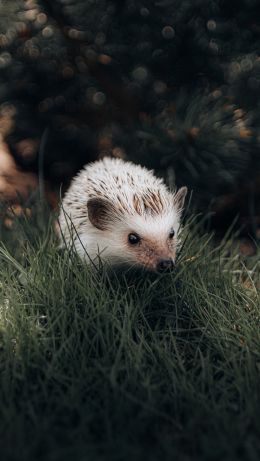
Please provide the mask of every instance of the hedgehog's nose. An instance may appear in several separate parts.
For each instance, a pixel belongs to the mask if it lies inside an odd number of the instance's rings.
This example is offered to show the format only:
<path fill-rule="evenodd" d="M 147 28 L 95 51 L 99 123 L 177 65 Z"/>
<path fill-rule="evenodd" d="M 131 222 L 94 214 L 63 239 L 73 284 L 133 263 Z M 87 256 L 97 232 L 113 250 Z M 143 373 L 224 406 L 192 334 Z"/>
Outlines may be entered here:
<path fill-rule="evenodd" d="M 161 259 L 163 260 L 159 260 L 159 262 L 157 264 L 157 270 L 160 272 L 164 272 L 172 270 L 174 266 L 174 261 L 171 259 Z"/>

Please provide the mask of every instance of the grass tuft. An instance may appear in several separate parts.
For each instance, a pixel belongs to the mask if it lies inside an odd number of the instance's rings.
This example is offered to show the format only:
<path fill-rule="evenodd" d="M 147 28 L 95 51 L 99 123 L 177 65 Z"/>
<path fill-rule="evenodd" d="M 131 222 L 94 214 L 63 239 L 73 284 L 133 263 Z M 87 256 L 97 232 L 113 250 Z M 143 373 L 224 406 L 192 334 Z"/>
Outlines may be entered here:
<path fill-rule="evenodd" d="M 214 245 L 212 237 L 204 233 L 195 219 L 184 228 L 184 243 L 175 273 L 164 275 L 107 273 L 103 270 L 93 271 L 81 263 L 74 254 L 59 250 L 51 222 L 40 208 L 33 211 L 33 219 L 22 216 L 14 221 L 11 231 L 1 228 L 0 267 L 0 365 L 1 369 L 0 408 L 1 459 L 54 460 L 144 459 L 175 459 L 196 460 L 243 459 L 258 460 L 260 452 L 259 402 L 260 352 L 259 264 L 257 256 L 248 261 L 239 256 L 228 236 L 218 246 Z"/>

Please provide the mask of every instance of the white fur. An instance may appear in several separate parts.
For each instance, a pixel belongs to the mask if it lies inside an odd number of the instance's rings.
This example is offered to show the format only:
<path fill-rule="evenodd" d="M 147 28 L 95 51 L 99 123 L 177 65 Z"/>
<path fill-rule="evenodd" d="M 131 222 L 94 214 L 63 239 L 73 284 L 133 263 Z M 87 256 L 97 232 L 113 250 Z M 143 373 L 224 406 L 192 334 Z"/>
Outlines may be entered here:
<path fill-rule="evenodd" d="M 119 159 L 109 158 L 104 159 L 85 166 L 73 180 L 62 202 L 59 219 L 61 232 L 61 239 L 68 245 L 74 244 L 76 250 L 80 257 L 88 262 L 95 259 L 99 253 L 101 259 L 113 264 L 120 262 L 135 264 L 135 256 L 127 241 L 128 234 L 134 232 L 144 238 L 155 241 L 166 241 L 171 229 L 174 229 L 176 236 L 179 230 L 180 210 L 174 202 L 174 196 L 167 188 L 162 179 L 157 178 L 152 172 L 143 167 Z M 119 213 L 108 230 L 101 230 L 93 226 L 88 217 L 88 211 L 87 204 L 89 199 L 101 197 L 112 203 Z M 144 194 L 149 195 L 152 191 L 155 195 L 159 192 L 163 208 L 160 213 L 147 212 L 143 208 L 141 215 L 137 213 L 133 203 L 134 194 L 139 198 Z"/>

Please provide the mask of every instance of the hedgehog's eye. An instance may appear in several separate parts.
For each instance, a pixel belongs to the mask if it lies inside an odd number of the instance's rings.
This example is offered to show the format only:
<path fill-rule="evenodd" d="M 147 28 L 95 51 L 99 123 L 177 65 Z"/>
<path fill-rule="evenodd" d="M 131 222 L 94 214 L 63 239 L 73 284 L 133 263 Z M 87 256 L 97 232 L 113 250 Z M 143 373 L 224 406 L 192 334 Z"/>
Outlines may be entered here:
<path fill-rule="evenodd" d="M 130 233 L 128 236 L 128 240 L 131 245 L 135 245 L 140 242 L 140 238 L 137 234 L 133 233 Z"/>
<path fill-rule="evenodd" d="M 172 239 L 174 237 L 175 233 L 176 232 L 172 229 L 169 234 L 169 238 Z"/>

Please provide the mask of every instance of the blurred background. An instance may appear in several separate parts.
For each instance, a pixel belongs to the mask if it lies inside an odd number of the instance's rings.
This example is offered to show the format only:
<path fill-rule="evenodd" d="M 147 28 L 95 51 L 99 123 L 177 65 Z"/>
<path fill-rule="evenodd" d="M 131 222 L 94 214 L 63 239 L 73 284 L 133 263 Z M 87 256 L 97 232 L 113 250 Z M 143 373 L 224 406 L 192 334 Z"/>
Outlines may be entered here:
<path fill-rule="evenodd" d="M 154 169 L 163 176 L 171 187 L 187 185 L 192 193 L 192 206 L 203 214 L 212 211 L 210 225 L 220 233 L 224 232 L 237 216 L 236 226 L 242 229 L 242 233 L 256 239 L 260 237 L 260 154 L 260 4 L 259 0 L 123 0 L 119 2 L 102 0 L 0 0 L 0 194 L 2 200 L 14 203 L 38 187 L 39 178 L 49 202 L 55 208 L 59 200 L 60 190 L 65 191 L 71 179 L 84 164 L 107 155 L 128 159 Z"/>

